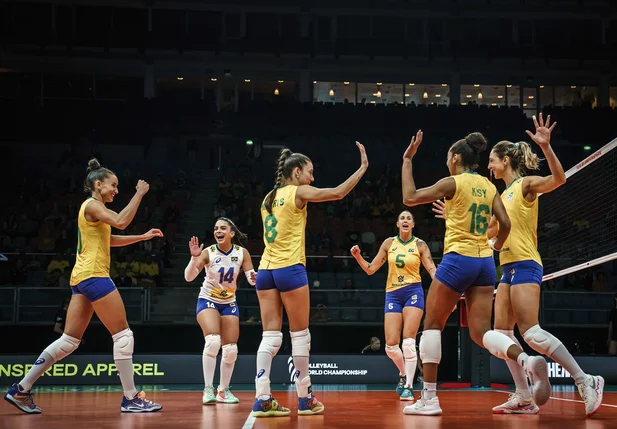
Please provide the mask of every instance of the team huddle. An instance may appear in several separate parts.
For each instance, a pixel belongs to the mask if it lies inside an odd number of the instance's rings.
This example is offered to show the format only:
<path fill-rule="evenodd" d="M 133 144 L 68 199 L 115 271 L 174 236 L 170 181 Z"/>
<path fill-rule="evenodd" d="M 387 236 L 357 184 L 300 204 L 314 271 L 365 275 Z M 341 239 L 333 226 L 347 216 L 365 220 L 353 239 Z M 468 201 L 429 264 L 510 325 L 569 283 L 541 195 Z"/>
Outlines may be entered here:
<path fill-rule="evenodd" d="M 541 115 L 534 119 L 535 131 L 526 133 L 541 148 L 550 170 L 550 176 L 524 175 L 528 171 L 538 169 L 540 160 L 527 142 L 500 141 L 490 152 L 487 166 L 495 178 L 504 180 L 507 187 L 500 197 L 491 181 L 475 172 L 488 143 L 480 133 L 473 133 L 451 145 L 446 162 L 450 175 L 429 187 L 416 190 L 411 162 L 424 138 L 419 130 L 403 154 L 402 177 L 403 202 L 407 207 L 432 203 L 437 217 L 445 220 L 444 255 L 437 268 L 426 243 L 413 235 L 414 219 L 410 211 L 402 210 L 397 219 L 398 236 L 386 238 L 372 262 L 365 261 L 357 245 L 350 252 L 369 276 L 388 263 L 384 313 L 386 352 L 399 369 L 398 398 L 411 404 L 403 408 L 406 415 L 440 415 L 442 411 L 437 394 L 437 372 L 441 357 L 441 331 L 463 293 L 466 299 L 471 340 L 506 362 L 517 388 L 506 403 L 493 407 L 496 414 L 535 414 L 549 399 L 551 391 L 546 360 L 541 356 L 527 356 L 513 332 L 516 324 L 526 344 L 539 354 L 552 358 L 571 374 L 585 404 L 587 417 L 595 414 L 602 402 L 604 378 L 585 374 L 560 340 L 540 327 L 538 317 L 543 268 L 537 245 L 538 195 L 552 191 L 566 182 L 565 172 L 550 145 L 551 123 Z M 265 248 L 256 272 L 248 251 L 240 245 L 245 235 L 227 218 L 218 219 L 214 227 L 214 243 L 205 248 L 194 236 L 189 243 L 191 258 L 184 272 L 187 283 L 206 271 L 197 302 L 196 317 L 204 336 L 203 365 L 204 385 L 202 404 L 239 403 L 229 387 L 238 352 L 239 312 L 235 294 L 240 270 L 256 290 L 264 333 L 256 355 L 255 402 L 251 414 L 256 417 L 288 416 L 292 411 L 273 398 L 269 384 L 272 361 L 282 345 L 282 309 L 287 312 L 292 346 L 299 415 L 323 414 L 324 406 L 312 393 L 309 371 L 311 336 L 309 328 L 310 304 L 305 249 L 307 204 L 339 200 L 349 194 L 369 168 L 364 146 L 356 141 L 361 157 L 360 167 L 346 180 L 335 188 L 313 188 L 313 164 L 307 156 L 283 148 L 278 160 L 274 187 L 260 204 Z M 41 413 L 30 392 L 34 383 L 48 368 L 77 349 L 94 311 L 112 335 L 114 360 L 124 392 L 121 403 L 121 412 L 151 412 L 163 409 L 135 389 L 132 361 L 134 342 L 120 294 L 109 277 L 110 247 L 124 246 L 163 235 L 156 228 L 140 236 L 112 235 L 111 227 L 123 230 L 130 224 L 149 185 L 140 179 L 134 196 L 120 214 L 104 207 L 118 194 L 116 174 L 91 159 L 84 187 L 90 196 L 79 209 L 77 257 L 70 281 L 72 294 L 63 335 L 45 349 L 26 376 L 8 390 L 4 399 L 27 414 Z M 424 325 L 419 350 L 424 372 L 423 390 L 416 398 L 412 387 L 417 365 L 416 338 L 423 315 Z M 492 252 L 498 251 L 503 274 L 499 282 L 494 305 L 495 323 L 491 326 L 496 270 Z M 426 298 L 421 284 L 420 271 L 421 264 L 433 279 Z M 220 379 L 216 391 L 213 384 L 217 356 L 221 350 Z"/>

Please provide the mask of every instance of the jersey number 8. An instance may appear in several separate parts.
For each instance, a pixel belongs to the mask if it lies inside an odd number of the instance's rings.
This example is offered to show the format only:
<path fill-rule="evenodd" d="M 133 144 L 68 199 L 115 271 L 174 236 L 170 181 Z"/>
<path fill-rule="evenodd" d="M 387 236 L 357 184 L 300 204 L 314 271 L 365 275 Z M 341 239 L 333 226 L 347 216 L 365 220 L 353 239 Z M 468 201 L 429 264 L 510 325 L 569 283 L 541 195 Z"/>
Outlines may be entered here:
<path fill-rule="evenodd" d="M 278 222 L 275 216 L 271 214 L 266 217 L 264 221 L 265 237 L 267 242 L 270 243 L 274 242 L 277 234 L 276 226 Z"/>

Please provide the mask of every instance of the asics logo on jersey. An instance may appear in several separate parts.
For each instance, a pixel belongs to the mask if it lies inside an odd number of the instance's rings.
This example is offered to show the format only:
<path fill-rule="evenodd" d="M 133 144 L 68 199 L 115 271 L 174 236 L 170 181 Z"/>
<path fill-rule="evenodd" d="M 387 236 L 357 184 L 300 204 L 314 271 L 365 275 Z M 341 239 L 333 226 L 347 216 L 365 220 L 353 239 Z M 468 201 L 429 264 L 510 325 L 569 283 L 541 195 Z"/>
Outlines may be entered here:
<path fill-rule="evenodd" d="M 39 365 L 44 363 L 45 361 L 45 359 L 44 358 L 40 358 L 35 361 L 34 365 Z"/>
<path fill-rule="evenodd" d="M 399 247 L 395 247 L 391 249 L 392 252 L 396 251 L 398 248 Z"/>
<path fill-rule="evenodd" d="M 215 260 L 215 264 L 216 264 L 220 263 L 222 258 L 220 257 L 219 257 Z"/>
<path fill-rule="evenodd" d="M 512 200 L 513 196 L 513 192 L 511 192 L 507 195 L 506 199 L 508 200 Z"/>

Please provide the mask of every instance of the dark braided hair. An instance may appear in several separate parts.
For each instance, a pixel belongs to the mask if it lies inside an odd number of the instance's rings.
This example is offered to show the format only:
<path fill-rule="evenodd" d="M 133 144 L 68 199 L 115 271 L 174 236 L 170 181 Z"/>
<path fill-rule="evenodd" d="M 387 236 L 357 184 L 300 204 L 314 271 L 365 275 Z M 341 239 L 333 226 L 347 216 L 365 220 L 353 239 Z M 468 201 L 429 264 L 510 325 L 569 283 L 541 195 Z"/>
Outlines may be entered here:
<path fill-rule="evenodd" d="M 87 176 L 84 182 L 84 193 L 90 193 L 94 192 L 94 185 L 96 181 L 103 181 L 111 175 L 115 175 L 115 173 L 108 169 L 101 166 L 99 162 L 95 157 L 88 162 Z"/>
<path fill-rule="evenodd" d="M 235 234 L 233 238 L 232 239 L 232 244 L 236 244 L 241 246 L 243 242 L 247 239 L 247 234 L 241 232 L 232 220 L 228 218 L 224 217 L 220 217 L 216 220 L 218 221 L 223 221 L 228 223 L 231 229 Z"/>
<path fill-rule="evenodd" d="M 275 182 L 273 190 L 265 197 L 264 205 L 268 213 L 272 214 L 272 208 L 276 195 L 277 189 L 283 186 L 285 179 L 291 178 L 292 171 L 296 168 L 303 168 L 310 160 L 308 157 L 300 153 L 293 153 L 288 147 L 281 150 L 278 160 L 275 176 Z"/>

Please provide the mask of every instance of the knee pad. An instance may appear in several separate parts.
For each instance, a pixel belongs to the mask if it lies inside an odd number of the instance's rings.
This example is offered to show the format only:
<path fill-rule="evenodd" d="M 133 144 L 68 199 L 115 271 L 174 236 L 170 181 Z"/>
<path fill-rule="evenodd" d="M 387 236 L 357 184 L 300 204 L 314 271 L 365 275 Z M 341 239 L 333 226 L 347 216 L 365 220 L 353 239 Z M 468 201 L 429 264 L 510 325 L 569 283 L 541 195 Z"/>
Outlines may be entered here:
<path fill-rule="evenodd" d="M 486 332 L 484 336 L 482 341 L 485 348 L 493 355 L 499 358 L 504 360 L 508 360 L 507 351 L 512 345 L 515 345 L 514 341 L 505 334 L 492 330 Z"/>
<path fill-rule="evenodd" d="M 205 337 L 205 344 L 203 353 L 208 356 L 212 357 L 216 357 L 218 355 L 221 345 L 221 340 L 219 334 L 210 334 Z"/>
<path fill-rule="evenodd" d="M 402 349 L 405 360 L 413 360 L 417 359 L 416 348 L 416 343 L 415 339 L 411 338 L 406 338 L 403 340 L 403 344 Z"/>
<path fill-rule="evenodd" d="M 385 350 L 388 357 L 393 360 L 398 356 L 396 355 L 402 354 L 402 353 L 398 343 L 397 345 L 386 345 Z"/>
<path fill-rule="evenodd" d="M 60 338 L 48 346 L 45 350 L 50 356 L 52 356 L 55 362 L 59 361 L 69 355 L 78 348 L 81 341 L 64 333 Z"/>
<path fill-rule="evenodd" d="M 309 329 L 304 329 L 306 330 L 295 332 L 290 332 L 292 344 L 292 356 L 296 357 L 308 357 L 310 354 L 310 348 L 311 338 L 310 334 Z"/>
<path fill-rule="evenodd" d="M 233 343 L 235 344 L 229 344 L 222 346 L 222 361 L 226 363 L 233 363 L 235 362 L 237 358 L 238 352 L 237 344 Z"/>
<path fill-rule="evenodd" d="M 433 363 L 438 364 L 440 363 L 442 350 L 441 349 L 441 330 L 427 330 L 423 332 L 419 347 L 420 351 L 420 357 L 423 363 Z"/>
<path fill-rule="evenodd" d="M 503 334 L 512 340 L 519 348 L 523 349 L 521 343 L 520 343 L 515 335 L 513 330 L 505 330 L 495 329 L 495 332 L 498 332 Z"/>
<path fill-rule="evenodd" d="M 113 355 L 115 360 L 122 360 L 131 359 L 133 354 L 134 348 L 134 343 L 133 332 L 128 328 L 112 336 L 114 342 L 113 351 Z"/>
<path fill-rule="evenodd" d="M 264 331 L 262 335 L 262 341 L 261 341 L 258 349 L 258 353 L 268 353 L 274 357 L 278 352 L 282 344 L 283 335 L 282 332 L 276 331 Z"/>
<path fill-rule="evenodd" d="M 535 325 L 526 331 L 523 335 L 524 340 L 531 348 L 537 352 L 549 357 L 562 345 L 561 341 L 548 332 L 542 329 L 539 325 Z"/>

